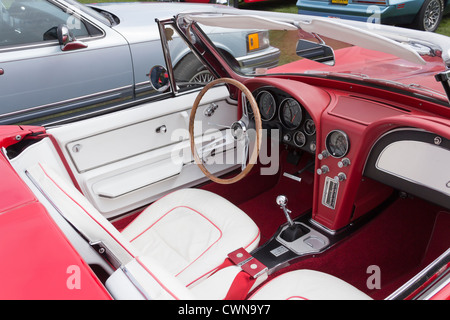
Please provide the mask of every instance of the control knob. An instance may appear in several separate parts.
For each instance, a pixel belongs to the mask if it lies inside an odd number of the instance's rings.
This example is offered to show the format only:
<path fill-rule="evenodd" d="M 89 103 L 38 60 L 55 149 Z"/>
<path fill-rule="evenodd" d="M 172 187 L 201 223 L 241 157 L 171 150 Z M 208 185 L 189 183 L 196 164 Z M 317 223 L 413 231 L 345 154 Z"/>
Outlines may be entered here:
<path fill-rule="evenodd" d="M 341 172 L 339 173 L 338 174 L 338 175 L 334 177 L 334 181 L 337 182 L 343 181 L 346 180 L 347 177 L 346 177 L 345 173 Z"/>
<path fill-rule="evenodd" d="M 322 168 L 317 169 L 317 174 L 319 175 L 324 174 L 328 172 L 329 172 L 329 167 L 325 165 L 324 165 L 322 166 L 320 167 Z"/>
<path fill-rule="evenodd" d="M 337 163 L 339 164 L 337 164 L 339 168 L 341 168 L 346 167 L 350 165 L 350 160 L 347 158 L 343 158 L 342 160 Z"/>
<path fill-rule="evenodd" d="M 326 158 L 330 155 L 328 151 L 327 150 L 323 150 L 322 152 L 318 154 L 318 159 L 321 160 L 325 159 Z"/>

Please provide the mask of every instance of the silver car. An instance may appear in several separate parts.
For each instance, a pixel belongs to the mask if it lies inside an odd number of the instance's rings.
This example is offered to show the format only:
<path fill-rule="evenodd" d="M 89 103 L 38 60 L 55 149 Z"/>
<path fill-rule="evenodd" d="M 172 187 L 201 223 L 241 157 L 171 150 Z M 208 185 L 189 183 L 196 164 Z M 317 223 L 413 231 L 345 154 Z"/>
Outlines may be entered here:
<path fill-rule="evenodd" d="M 179 12 L 187 10 L 200 11 L 211 5 L 203 4 L 161 3 L 123 3 L 99 4 L 87 6 L 71 0 L 0 0 L 0 124 L 42 124 L 104 111 L 111 108 L 122 108 L 151 99 L 155 99 L 171 91 L 155 90 L 150 84 L 150 69 L 156 65 L 165 66 L 159 32 L 155 19 L 170 18 Z M 213 38 L 220 39 L 218 46 L 226 59 L 235 61 L 240 67 L 252 70 L 276 65 L 279 57 L 279 49 L 270 46 L 267 32 L 256 30 L 252 32 L 238 30 L 224 34 L 220 29 L 205 30 Z M 173 46 L 177 48 L 172 62 L 175 67 L 175 75 L 181 83 L 204 82 L 214 77 L 187 48 L 181 39 L 173 39 Z"/>

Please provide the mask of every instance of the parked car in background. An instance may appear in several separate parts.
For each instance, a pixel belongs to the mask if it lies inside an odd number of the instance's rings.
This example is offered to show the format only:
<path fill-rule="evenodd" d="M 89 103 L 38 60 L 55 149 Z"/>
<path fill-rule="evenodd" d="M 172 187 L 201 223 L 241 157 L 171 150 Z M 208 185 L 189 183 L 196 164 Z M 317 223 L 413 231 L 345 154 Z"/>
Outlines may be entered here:
<path fill-rule="evenodd" d="M 63 117 L 77 116 L 111 107 L 118 107 L 156 97 L 158 93 L 151 87 L 149 75 L 152 66 L 165 64 L 155 17 L 169 18 L 182 10 L 204 10 L 212 5 L 205 4 L 157 3 L 135 3 L 83 5 L 71 0 L 48 1 L 44 0 L 29 1 L 11 0 L 1 0 L 0 23 L 0 99 L 1 103 L 0 124 L 25 123 L 35 123 Z M 236 63 L 251 69 L 276 65 L 280 50 L 270 46 L 267 33 L 256 30 L 250 33 L 237 30 L 225 33 L 208 29 L 213 37 L 220 37 L 222 54 L 235 58 Z M 187 81 L 211 80 L 211 76 L 189 51 L 178 37 L 171 42 L 180 44 L 174 61 L 177 75 Z"/>
<path fill-rule="evenodd" d="M 328 17 L 354 20 L 372 23 L 378 23 L 396 25 L 405 25 L 418 29 L 432 32 L 436 30 L 444 14 L 449 11 L 448 0 L 368 0 L 304 0 L 297 0 L 297 6 L 300 14 Z"/>
<path fill-rule="evenodd" d="M 169 1 L 182 2 L 201 3 L 213 3 L 220 4 L 237 7 L 239 6 L 239 3 L 251 3 L 268 1 L 270 0 L 158 0 L 161 1 Z"/>

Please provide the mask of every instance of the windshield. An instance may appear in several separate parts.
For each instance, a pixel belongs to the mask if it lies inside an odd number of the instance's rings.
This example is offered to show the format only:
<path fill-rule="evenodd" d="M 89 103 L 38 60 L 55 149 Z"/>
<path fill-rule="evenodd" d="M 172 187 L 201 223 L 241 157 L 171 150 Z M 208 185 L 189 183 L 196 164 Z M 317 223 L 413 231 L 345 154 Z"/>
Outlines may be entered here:
<path fill-rule="evenodd" d="M 264 17 L 249 15 L 207 14 L 186 16 L 185 21 L 194 22 L 203 30 L 210 28 L 253 30 L 247 38 L 247 54 L 256 56 L 266 48 L 263 43 L 280 51 L 277 64 L 261 67 L 254 65 L 252 69 L 230 56 L 223 57 L 236 73 L 247 76 L 262 76 L 274 74 L 306 74 L 321 77 L 343 78 L 387 87 L 412 91 L 434 98 L 447 101 L 447 97 L 441 84 L 433 77 L 446 69 L 442 54 L 443 48 L 436 44 L 425 41 L 420 34 L 415 38 L 411 38 L 411 34 L 415 36 L 415 31 L 409 31 L 408 37 L 394 33 L 390 34 L 392 29 L 363 30 L 338 22 L 321 19 L 291 21 L 291 15 L 278 16 L 273 20 Z M 220 49 L 217 39 L 210 37 L 211 42 Z M 256 28 L 261 32 L 253 32 Z"/>

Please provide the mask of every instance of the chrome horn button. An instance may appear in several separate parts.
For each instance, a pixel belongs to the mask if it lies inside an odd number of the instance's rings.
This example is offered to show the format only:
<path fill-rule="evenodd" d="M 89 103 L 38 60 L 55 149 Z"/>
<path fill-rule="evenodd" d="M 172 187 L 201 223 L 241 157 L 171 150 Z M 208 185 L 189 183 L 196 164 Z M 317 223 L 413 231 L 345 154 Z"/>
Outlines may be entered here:
<path fill-rule="evenodd" d="M 234 139 L 236 140 L 240 140 L 244 138 L 246 134 L 247 128 L 244 122 L 240 120 L 238 120 L 231 125 L 230 130 L 231 128 L 231 133 Z"/>

